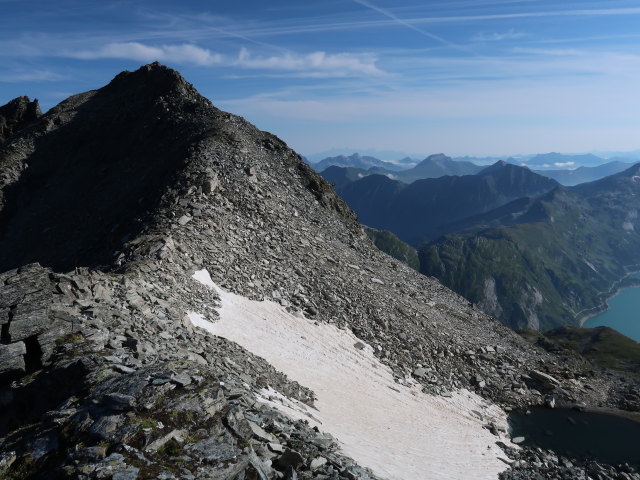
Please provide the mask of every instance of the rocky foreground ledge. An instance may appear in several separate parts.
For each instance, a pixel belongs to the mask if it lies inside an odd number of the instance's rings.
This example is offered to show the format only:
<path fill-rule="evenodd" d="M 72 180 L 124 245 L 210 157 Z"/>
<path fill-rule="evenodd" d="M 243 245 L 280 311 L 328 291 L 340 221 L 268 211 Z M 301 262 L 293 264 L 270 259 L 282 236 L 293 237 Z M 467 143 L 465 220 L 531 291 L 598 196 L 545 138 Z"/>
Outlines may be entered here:
<path fill-rule="evenodd" d="M 606 376 L 583 359 L 570 353 L 551 353 L 531 345 L 451 291 L 374 249 L 355 217 L 331 188 L 276 137 L 259 131 L 240 118 L 217 110 L 173 70 L 155 64 L 118 75 L 107 87 L 70 98 L 8 137 L 0 147 L 0 268 L 0 320 L 3 329 L 0 348 L 0 474 L 7 478 L 230 478 L 376 478 L 376 474 L 340 451 L 340 439 L 328 436 L 322 428 L 288 417 L 272 406 L 283 398 L 313 412 L 315 392 L 292 380 L 246 348 L 194 326 L 188 313 L 199 312 L 215 323 L 220 300 L 214 291 L 193 281 L 192 274 L 205 268 L 219 287 L 254 301 L 268 299 L 295 315 L 352 332 L 390 372 L 397 386 L 418 385 L 422 392 L 444 400 L 464 388 L 504 411 L 536 404 L 581 403 L 588 406 L 629 407 L 628 397 L 635 387 L 615 373 Z M 640 478 L 632 469 L 554 457 L 552 453 L 519 448 L 496 437 L 504 454 L 504 478 Z M 504 434 L 487 421 L 486 428 Z"/>

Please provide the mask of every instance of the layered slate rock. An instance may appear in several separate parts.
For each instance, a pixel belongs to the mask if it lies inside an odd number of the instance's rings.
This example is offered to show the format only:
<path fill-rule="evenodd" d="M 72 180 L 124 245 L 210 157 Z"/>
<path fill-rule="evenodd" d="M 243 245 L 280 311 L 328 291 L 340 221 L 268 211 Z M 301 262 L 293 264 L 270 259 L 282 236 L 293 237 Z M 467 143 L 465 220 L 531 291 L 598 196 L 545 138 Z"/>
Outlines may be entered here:
<path fill-rule="evenodd" d="M 0 377 L 11 378 L 26 373 L 35 371 L 47 365 L 55 347 L 55 339 L 69 329 L 71 324 L 55 314 L 51 307 L 53 295 L 53 289 L 49 276 L 50 272 L 36 263 L 0 274 L 0 324 L 1 328 L 0 349 Z"/>

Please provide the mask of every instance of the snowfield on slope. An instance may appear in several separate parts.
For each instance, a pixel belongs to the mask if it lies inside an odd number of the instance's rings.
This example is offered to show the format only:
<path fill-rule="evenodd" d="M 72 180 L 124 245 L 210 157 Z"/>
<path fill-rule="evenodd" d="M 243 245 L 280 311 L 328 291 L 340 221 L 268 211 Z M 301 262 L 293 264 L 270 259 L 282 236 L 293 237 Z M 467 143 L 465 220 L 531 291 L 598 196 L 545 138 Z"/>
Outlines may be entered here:
<path fill-rule="evenodd" d="M 482 426 L 492 421 L 507 428 L 506 413 L 468 390 L 455 391 L 450 398 L 423 394 L 418 385 L 406 386 L 395 383 L 391 370 L 375 357 L 371 346 L 365 344 L 350 332 L 325 323 L 315 322 L 288 312 L 280 305 L 270 301 L 255 301 L 225 291 L 215 285 L 206 269 L 193 274 L 194 279 L 214 289 L 220 295 L 219 320 L 212 322 L 200 313 L 189 312 L 193 324 L 213 334 L 233 341 L 266 360 L 290 378 L 313 390 L 317 396 L 314 409 L 283 397 L 272 390 L 263 392 L 264 400 L 287 414 L 306 419 L 321 430 L 330 433 L 339 441 L 343 452 L 381 477 L 389 480 L 424 479 L 494 479 L 507 468 L 504 452 L 495 444 L 498 439 Z"/>

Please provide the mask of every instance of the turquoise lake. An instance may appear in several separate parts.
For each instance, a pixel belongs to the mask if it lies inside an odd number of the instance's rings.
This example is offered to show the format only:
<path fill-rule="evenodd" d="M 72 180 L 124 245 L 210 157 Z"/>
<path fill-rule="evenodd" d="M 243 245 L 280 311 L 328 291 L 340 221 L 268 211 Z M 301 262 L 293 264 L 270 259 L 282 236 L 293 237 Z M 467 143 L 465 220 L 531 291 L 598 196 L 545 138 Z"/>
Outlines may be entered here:
<path fill-rule="evenodd" d="M 609 310 L 587 320 L 583 326 L 589 328 L 600 326 L 608 326 L 629 337 L 640 343 L 640 286 L 623 290 L 615 296 L 608 300 Z M 632 275 L 633 278 L 640 278 L 640 272 Z"/>

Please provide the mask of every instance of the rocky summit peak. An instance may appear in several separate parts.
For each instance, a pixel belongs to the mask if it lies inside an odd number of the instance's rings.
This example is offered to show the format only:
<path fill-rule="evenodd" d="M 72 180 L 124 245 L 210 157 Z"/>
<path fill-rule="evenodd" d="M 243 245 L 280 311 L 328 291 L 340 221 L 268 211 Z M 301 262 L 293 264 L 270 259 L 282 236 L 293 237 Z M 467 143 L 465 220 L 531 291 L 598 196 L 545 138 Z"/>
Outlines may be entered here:
<path fill-rule="evenodd" d="M 20 130 L 30 123 L 37 119 L 42 114 L 39 105 L 37 98 L 31 101 L 25 95 L 12 100 L 5 105 L 0 106 L 0 144 L 6 140 L 10 135 Z"/>
<path fill-rule="evenodd" d="M 0 162 L 5 163 L 5 174 L 0 180 L 0 270 L 16 266 L 26 261 L 38 261 L 46 265 L 69 267 L 73 262 L 88 265 L 105 264 L 122 238 L 133 234 L 142 227 L 142 217 L 154 209 L 172 181 L 188 161 L 193 144 L 215 126 L 219 112 L 173 70 L 153 64 L 132 72 L 122 73 L 104 88 L 72 97 L 52 109 L 42 117 L 36 128 L 24 133 L 22 146 L 6 145 L 0 148 Z M 33 195 L 34 185 L 38 185 L 39 195 Z"/>
<path fill-rule="evenodd" d="M 488 166 L 479 172 L 482 175 L 491 174 L 495 174 L 499 172 L 502 172 L 506 174 L 517 172 L 520 174 L 525 174 L 531 171 L 526 167 L 512 164 L 503 160 L 499 160 L 494 163 Z"/>
<path fill-rule="evenodd" d="M 162 217 L 156 212 L 168 202 L 187 202 L 184 196 L 191 192 L 211 192 L 221 175 L 241 175 L 242 180 L 255 179 L 256 170 L 281 171 L 280 178 L 313 190 L 319 200 L 344 212 L 349 210 L 339 204 L 327 185 L 276 137 L 258 130 L 243 120 L 218 110 L 175 71 L 155 62 L 132 72 L 121 72 L 104 88 L 71 97 L 55 107 L 43 117 L 38 129 L 25 135 L 23 139 L 30 148 L 0 148 L 0 161 L 4 160 L 7 172 L 0 180 L 0 270 L 35 261 L 54 268 L 67 269 L 74 265 L 109 266 L 121 252 L 124 241 L 131 239 Z M 38 185 L 38 195 L 33 195 L 34 185 Z"/>
<path fill-rule="evenodd" d="M 158 97 L 164 95 L 179 94 L 191 97 L 198 94 L 189 82 L 188 82 L 176 71 L 158 62 L 145 65 L 134 71 L 124 71 L 117 75 L 104 89 L 108 91 L 118 91 L 131 90 L 143 92 L 147 95 Z"/>
<path fill-rule="evenodd" d="M 439 153 L 430 155 L 420 163 L 427 164 L 435 162 L 445 162 L 449 160 L 450 162 L 451 158 L 446 155 L 442 153 Z"/>

